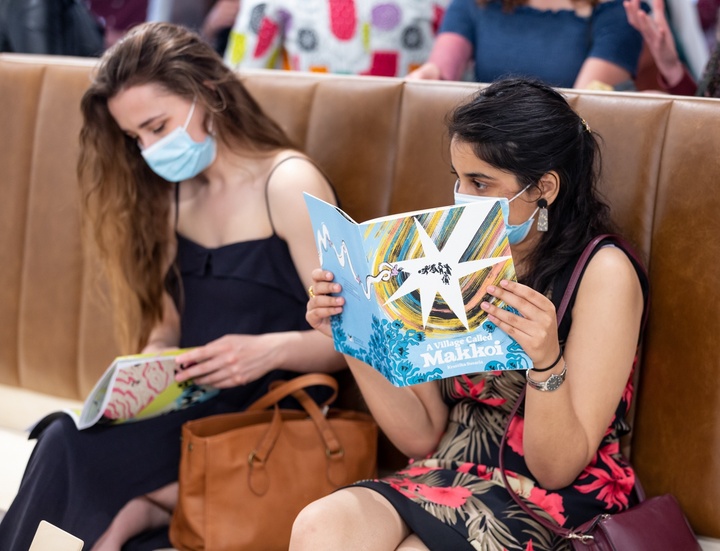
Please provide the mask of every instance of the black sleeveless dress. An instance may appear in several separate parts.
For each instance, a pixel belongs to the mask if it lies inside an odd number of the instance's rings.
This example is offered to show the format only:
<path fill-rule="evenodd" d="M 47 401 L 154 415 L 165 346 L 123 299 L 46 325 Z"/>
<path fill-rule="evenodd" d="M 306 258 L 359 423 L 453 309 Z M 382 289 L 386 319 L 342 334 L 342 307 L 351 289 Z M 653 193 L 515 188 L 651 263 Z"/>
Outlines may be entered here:
<path fill-rule="evenodd" d="M 17 496 L 0 525 L 0 551 L 26 551 L 40 521 L 44 519 L 85 541 L 85 549 L 90 549 L 123 505 L 132 499 L 157 489 L 177 480 L 180 454 L 180 426 L 188 420 L 221 413 L 240 411 L 264 393 L 271 380 L 293 378 L 297 373 L 274 371 L 251 384 L 222 391 L 214 398 L 185 410 L 136 423 L 114 426 L 98 426 L 79 432 L 68 416 L 62 415 L 52 421 L 40 435 L 27 467 Z M 274 234 L 267 238 L 208 249 L 178 234 L 177 263 L 181 283 L 176 299 L 181 315 L 181 347 L 201 345 L 227 334 L 256 334 L 309 329 L 305 316 L 307 297 L 285 241 Z M 163 529 L 137 537 L 125 546 L 125 550 L 142 551 L 168 547 L 167 530 Z"/>

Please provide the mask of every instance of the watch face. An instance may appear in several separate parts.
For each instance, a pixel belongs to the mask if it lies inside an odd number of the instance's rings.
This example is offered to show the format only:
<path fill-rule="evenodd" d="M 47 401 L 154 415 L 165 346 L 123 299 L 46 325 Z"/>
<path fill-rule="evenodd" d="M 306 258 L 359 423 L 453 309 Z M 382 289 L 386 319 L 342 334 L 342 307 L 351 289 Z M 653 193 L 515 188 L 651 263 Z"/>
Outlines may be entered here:
<path fill-rule="evenodd" d="M 554 374 L 546 381 L 545 386 L 546 390 L 553 391 L 559 388 L 564 381 L 564 377 Z"/>

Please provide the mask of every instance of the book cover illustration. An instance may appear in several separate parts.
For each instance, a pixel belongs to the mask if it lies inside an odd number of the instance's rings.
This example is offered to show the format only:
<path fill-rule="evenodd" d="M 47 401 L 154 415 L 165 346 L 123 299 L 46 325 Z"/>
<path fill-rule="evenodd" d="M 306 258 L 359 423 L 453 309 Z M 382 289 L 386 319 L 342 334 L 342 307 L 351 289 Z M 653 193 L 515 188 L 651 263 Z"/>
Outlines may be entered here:
<path fill-rule="evenodd" d="M 517 280 L 503 221 L 500 198 L 389 216 L 358 223 L 340 209 L 309 194 L 305 194 L 322 268 L 332 272 L 343 288 L 341 295 L 346 299 L 342 314 L 330 318 L 336 350 L 357 358 L 374 367 L 397 387 L 475 372 L 531 368 L 532 361 L 517 343 L 488 319 L 480 304 L 486 300 L 511 311 L 509 306 L 486 293 L 487 285 L 498 285 L 502 279 Z"/>
<path fill-rule="evenodd" d="M 177 366 L 174 358 L 188 349 L 181 349 L 164 352 L 123 356 L 116 358 L 96 384 L 84 403 L 81 411 L 69 412 L 74 419 L 79 429 L 84 429 L 99 423 L 119 423 L 139 420 L 183 409 L 204 401 L 216 395 L 219 391 L 215 388 L 198 385 L 190 381 L 179 383 L 174 380 Z"/>

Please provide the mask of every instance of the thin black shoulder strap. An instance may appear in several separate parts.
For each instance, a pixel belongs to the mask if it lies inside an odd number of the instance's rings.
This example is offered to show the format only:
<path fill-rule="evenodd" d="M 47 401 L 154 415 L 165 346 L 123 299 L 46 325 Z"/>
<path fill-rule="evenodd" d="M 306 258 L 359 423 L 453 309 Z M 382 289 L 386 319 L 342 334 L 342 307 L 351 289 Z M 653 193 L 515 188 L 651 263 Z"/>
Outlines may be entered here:
<path fill-rule="evenodd" d="M 175 212 L 174 223 L 174 228 L 176 232 L 177 230 L 179 218 L 179 201 L 180 187 L 180 183 L 176 183 L 174 191 L 174 200 L 175 198 L 174 205 Z"/>
<path fill-rule="evenodd" d="M 287 161 L 294 159 L 298 159 L 306 161 L 314 166 L 323 176 L 330 187 L 337 203 L 338 199 L 335 189 L 330 179 L 321 167 L 313 160 L 307 157 L 299 155 L 293 155 L 283 159 L 273 166 L 268 175 L 265 184 L 265 191 L 266 207 L 270 224 L 274 235 L 276 232 L 272 217 L 269 200 L 269 194 L 268 190 L 271 178 L 277 168 Z"/>

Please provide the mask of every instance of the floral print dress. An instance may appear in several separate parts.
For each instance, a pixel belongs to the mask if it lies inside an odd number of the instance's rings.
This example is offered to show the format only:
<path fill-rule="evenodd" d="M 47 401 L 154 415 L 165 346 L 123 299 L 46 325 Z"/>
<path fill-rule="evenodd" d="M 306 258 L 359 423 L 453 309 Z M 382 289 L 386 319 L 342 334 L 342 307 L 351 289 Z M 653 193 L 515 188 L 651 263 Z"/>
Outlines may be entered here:
<path fill-rule="evenodd" d="M 450 407 L 449 425 L 436 451 L 425 459 L 413 461 L 404 469 L 380 480 L 363 481 L 356 484 L 377 490 L 390 501 L 411 529 L 431 550 L 534 550 L 569 549 L 570 545 L 532 519 L 512 500 L 502 481 L 499 466 L 499 447 L 511 411 L 525 385 L 525 371 L 504 371 L 461 376 L 440 380 L 442 397 Z M 543 517 L 567 527 L 577 527 L 602 512 L 619 512 L 634 504 L 634 472 L 620 453 L 619 437 L 630 430 L 625 420 L 633 391 L 631 375 L 613 419 L 593 460 L 571 485 L 558 490 L 544 490 L 533 478 L 524 460 L 523 445 L 523 407 L 511 422 L 505 452 L 505 468 L 509 483 L 531 509 Z M 571 304 L 559 330 L 561 343 L 565 340 L 569 331 Z M 639 272 L 645 290 L 647 283 Z"/>

